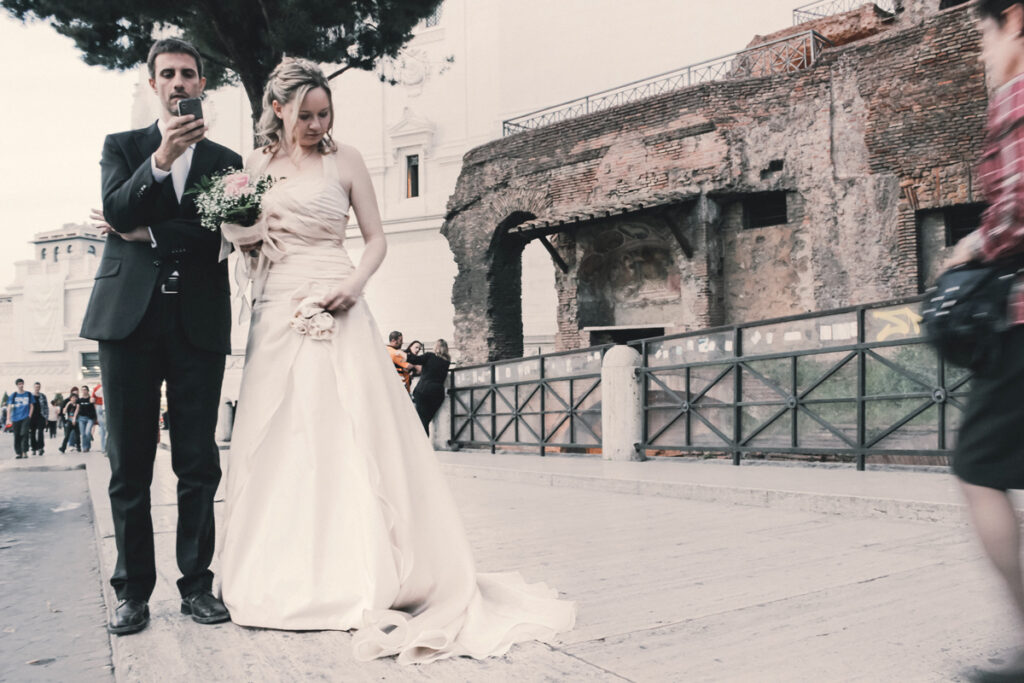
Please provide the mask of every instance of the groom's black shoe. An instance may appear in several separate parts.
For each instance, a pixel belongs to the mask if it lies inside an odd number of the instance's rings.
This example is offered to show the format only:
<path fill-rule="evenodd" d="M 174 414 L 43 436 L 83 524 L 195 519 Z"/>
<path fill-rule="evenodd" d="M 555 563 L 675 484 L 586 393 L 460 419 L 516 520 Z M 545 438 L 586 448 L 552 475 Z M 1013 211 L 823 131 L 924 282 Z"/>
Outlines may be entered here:
<path fill-rule="evenodd" d="M 222 601 L 207 591 L 198 591 L 182 598 L 181 612 L 192 617 L 195 622 L 202 624 L 212 624 L 224 622 L 230 620 L 230 615 Z"/>
<path fill-rule="evenodd" d="M 121 635 L 136 633 L 144 629 L 148 625 L 150 616 L 147 602 L 131 599 L 125 599 L 118 602 L 113 615 L 108 624 L 108 632 L 112 634 Z"/>

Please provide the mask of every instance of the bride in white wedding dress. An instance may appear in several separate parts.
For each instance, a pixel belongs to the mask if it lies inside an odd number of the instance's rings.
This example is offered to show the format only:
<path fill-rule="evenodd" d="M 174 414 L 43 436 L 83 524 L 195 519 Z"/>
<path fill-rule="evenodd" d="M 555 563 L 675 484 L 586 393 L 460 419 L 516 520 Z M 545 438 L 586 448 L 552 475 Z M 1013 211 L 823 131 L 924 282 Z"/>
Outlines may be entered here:
<path fill-rule="evenodd" d="M 250 261 L 253 307 L 245 367 L 230 453 L 226 465 L 226 506 L 221 563 L 223 599 L 237 624 L 288 630 L 357 629 L 352 643 L 357 660 L 396 655 L 400 663 L 426 662 L 452 656 L 500 656 L 516 641 L 547 639 L 574 626 L 575 606 L 543 584 L 527 584 L 518 573 L 477 573 L 461 520 L 436 458 L 383 346 L 383 340 L 361 293 L 387 249 L 370 177 L 358 151 L 330 140 L 333 109 L 329 85 L 321 69 L 307 60 L 287 59 L 274 70 L 266 87 L 261 132 L 270 143 L 249 157 L 247 171 L 280 178 L 264 197 L 263 216 L 255 228 L 223 231 L 246 253 L 260 251 Z M 359 265 L 354 265 L 343 247 L 349 206 L 355 210 L 366 247 Z"/>

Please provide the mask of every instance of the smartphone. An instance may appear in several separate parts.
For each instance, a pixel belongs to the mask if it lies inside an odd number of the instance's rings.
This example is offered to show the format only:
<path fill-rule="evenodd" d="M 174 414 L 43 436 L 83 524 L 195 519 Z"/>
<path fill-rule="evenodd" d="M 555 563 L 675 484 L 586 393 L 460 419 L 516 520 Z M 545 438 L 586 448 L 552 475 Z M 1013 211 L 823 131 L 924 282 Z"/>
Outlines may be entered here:
<path fill-rule="evenodd" d="M 178 115 L 182 116 L 190 114 L 194 115 L 196 120 L 203 118 L 202 105 L 201 99 L 197 98 L 187 98 L 178 101 Z"/>

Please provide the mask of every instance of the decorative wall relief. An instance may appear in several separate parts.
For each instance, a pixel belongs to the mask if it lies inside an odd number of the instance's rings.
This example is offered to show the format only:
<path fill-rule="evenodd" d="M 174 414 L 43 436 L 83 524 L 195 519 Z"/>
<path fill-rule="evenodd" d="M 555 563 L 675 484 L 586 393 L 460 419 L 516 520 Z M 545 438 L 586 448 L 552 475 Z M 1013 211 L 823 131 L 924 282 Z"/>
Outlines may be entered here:
<path fill-rule="evenodd" d="M 665 308 L 678 302 L 681 290 L 680 274 L 677 262 L 679 249 L 668 230 L 663 227 L 633 220 L 600 228 L 580 237 L 582 256 L 578 272 L 580 287 L 578 296 L 582 323 L 589 326 L 644 324 L 661 324 L 670 319 Z"/>

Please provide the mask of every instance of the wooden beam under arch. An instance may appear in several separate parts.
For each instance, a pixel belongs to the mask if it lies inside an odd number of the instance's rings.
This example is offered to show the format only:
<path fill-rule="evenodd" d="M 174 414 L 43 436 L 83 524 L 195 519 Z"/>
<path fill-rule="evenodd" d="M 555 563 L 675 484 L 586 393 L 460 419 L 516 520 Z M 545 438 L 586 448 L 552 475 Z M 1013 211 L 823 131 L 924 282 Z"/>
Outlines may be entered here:
<path fill-rule="evenodd" d="M 556 264 L 563 273 L 567 273 L 569 269 L 567 264 L 554 247 L 548 240 L 546 236 L 541 236 L 537 238 L 549 253 Z"/>

